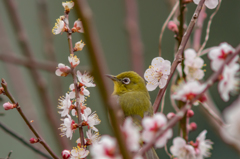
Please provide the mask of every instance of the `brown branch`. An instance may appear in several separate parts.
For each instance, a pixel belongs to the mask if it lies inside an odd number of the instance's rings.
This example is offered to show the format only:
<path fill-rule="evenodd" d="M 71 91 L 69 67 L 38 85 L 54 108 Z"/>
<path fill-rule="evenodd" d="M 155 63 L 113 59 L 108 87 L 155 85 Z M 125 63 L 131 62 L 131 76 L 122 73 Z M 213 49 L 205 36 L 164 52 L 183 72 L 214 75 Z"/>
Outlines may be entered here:
<path fill-rule="evenodd" d="M 111 92 L 110 94 L 110 89 L 108 83 L 108 82 L 105 77 L 105 75 L 108 71 L 107 72 L 106 62 L 104 61 L 102 49 L 101 49 L 97 34 L 92 20 L 92 13 L 86 1 L 84 0 L 74 0 L 77 10 L 77 14 L 81 19 L 83 23 L 83 27 L 85 32 L 84 34 L 86 41 L 86 46 L 88 47 L 90 60 L 92 64 L 94 70 L 93 71 L 94 76 L 101 92 L 100 95 L 101 95 L 104 102 L 105 107 L 109 110 L 109 114 L 114 133 L 117 139 L 118 144 L 120 149 L 120 151 L 124 159 L 129 159 L 131 158 L 129 153 L 122 133 L 121 132 L 120 126 L 120 122 L 123 121 L 123 113 L 121 109 L 116 103 L 115 99 L 110 98 Z"/>
<path fill-rule="evenodd" d="M 161 32 L 159 38 L 159 57 L 161 57 L 161 50 L 162 46 L 161 46 L 163 34 L 168 23 L 171 18 L 176 11 L 179 5 L 179 1 L 177 1 L 172 9 L 172 10 L 169 15 L 165 22 L 164 23 L 162 27 Z"/>
<path fill-rule="evenodd" d="M 40 73 L 36 68 L 30 68 L 30 73 L 37 88 L 39 95 L 41 99 L 43 108 L 46 115 L 53 131 L 55 134 L 59 134 L 60 132 L 58 129 L 60 122 L 57 117 L 57 112 L 52 108 L 54 108 L 48 92 L 46 82 L 43 77 Z M 6 1 L 2 1 L 5 3 L 6 7 L 9 12 L 10 20 L 12 21 L 13 25 L 15 31 L 18 36 L 18 41 L 21 47 L 22 52 L 29 60 L 30 61 L 34 63 L 35 62 L 34 53 L 29 42 L 27 35 L 22 22 L 21 22 L 20 18 L 16 4 L 16 0 L 8 0 Z M 54 135 L 57 141 L 60 141 L 61 146 L 64 146 L 60 135 Z"/>
<path fill-rule="evenodd" d="M 36 153 L 46 158 L 51 159 L 53 158 L 47 154 L 36 148 L 26 140 L 15 132 L 11 130 L 6 126 L 2 123 L 0 121 L 0 126 L 3 130 L 4 131 L 8 134 L 12 136 L 14 138 L 21 142 L 21 143 L 29 148 Z"/>
<path fill-rule="evenodd" d="M 143 48 L 140 36 L 140 31 L 138 25 L 138 18 L 137 1 L 135 0 L 125 0 L 126 18 L 126 27 L 128 32 L 130 45 L 130 50 L 132 62 L 132 70 L 136 72 L 140 75 L 143 75 L 144 71 L 144 66 L 143 51 L 142 47 Z"/>
<path fill-rule="evenodd" d="M 168 85 L 172 77 L 174 72 L 176 69 L 178 65 L 182 60 L 182 55 L 189 38 L 190 38 L 190 36 L 200 12 L 205 1 L 206 0 L 201 0 L 195 11 L 193 15 L 190 23 L 186 31 L 183 36 L 181 43 L 176 54 L 175 59 L 172 64 L 171 68 L 171 72 L 168 78 L 166 86 L 162 89 L 160 89 L 156 98 L 153 106 L 154 112 L 157 112 L 158 108 L 164 93 L 165 92 Z"/>
<path fill-rule="evenodd" d="M 155 141 L 157 141 L 166 131 L 174 126 L 179 120 L 183 118 L 185 113 L 190 109 L 192 104 L 202 96 L 214 83 L 215 82 L 219 79 L 219 75 L 221 75 L 224 68 L 226 64 L 229 64 L 240 52 L 240 43 L 233 54 L 227 57 L 227 58 L 222 65 L 219 70 L 212 75 L 207 81 L 206 84 L 205 89 L 201 92 L 194 98 L 185 105 L 176 115 L 173 119 L 172 119 L 156 133 L 154 138 L 148 143 L 144 146 L 142 148 L 136 155 L 136 156 L 144 154 L 147 151 L 154 145 Z M 200 2 L 201 3 L 203 0 Z"/>
<path fill-rule="evenodd" d="M 47 144 L 44 140 L 34 128 L 29 121 L 23 112 L 20 106 L 15 100 L 11 94 L 8 90 L 6 81 L 3 78 L 1 84 L 4 89 L 4 95 L 5 95 L 9 98 L 12 103 L 17 105 L 17 107 L 16 108 L 19 113 L 29 128 L 37 138 L 38 140 L 39 138 L 39 143 L 43 145 L 43 146 L 49 153 L 54 159 L 58 159 L 58 157 L 56 155 Z"/>

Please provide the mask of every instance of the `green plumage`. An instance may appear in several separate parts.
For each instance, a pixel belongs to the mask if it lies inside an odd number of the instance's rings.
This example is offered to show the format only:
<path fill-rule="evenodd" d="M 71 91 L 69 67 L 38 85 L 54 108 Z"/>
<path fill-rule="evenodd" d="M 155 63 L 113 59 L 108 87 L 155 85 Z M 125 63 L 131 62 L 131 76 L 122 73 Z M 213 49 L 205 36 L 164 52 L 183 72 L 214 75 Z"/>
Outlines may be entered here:
<path fill-rule="evenodd" d="M 113 96 L 115 96 L 122 109 L 124 113 L 125 117 L 127 117 L 132 116 L 133 120 L 136 125 L 141 126 L 141 121 L 144 116 L 152 116 L 153 114 L 153 110 L 149 94 L 146 88 L 145 81 L 136 73 L 132 71 L 127 71 L 129 72 L 124 72 L 116 76 L 114 76 L 108 75 L 108 77 L 112 79 L 114 83 L 114 89 Z M 154 149 L 150 149 L 146 154 L 147 159 L 158 159 L 158 158 Z"/>

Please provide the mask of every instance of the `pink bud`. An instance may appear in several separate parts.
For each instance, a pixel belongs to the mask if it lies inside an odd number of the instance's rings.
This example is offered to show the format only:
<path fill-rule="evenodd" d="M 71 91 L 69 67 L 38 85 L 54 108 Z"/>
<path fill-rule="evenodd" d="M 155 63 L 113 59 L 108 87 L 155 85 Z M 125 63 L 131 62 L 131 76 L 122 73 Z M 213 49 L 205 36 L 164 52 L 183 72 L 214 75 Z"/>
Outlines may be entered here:
<path fill-rule="evenodd" d="M 0 93 L 1 95 L 4 91 L 4 88 L 2 87 L 0 87 Z"/>
<path fill-rule="evenodd" d="M 16 104 L 12 104 L 9 102 L 5 103 L 4 102 L 3 107 L 6 111 L 7 110 L 16 108 Z"/>
<path fill-rule="evenodd" d="M 68 150 L 63 150 L 61 154 L 63 158 L 64 159 L 69 159 L 70 157 L 70 151 Z"/>
<path fill-rule="evenodd" d="M 189 127 L 189 131 L 193 131 L 197 129 L 197 124 L 195 122 L 191 122 L 193 123 L 190 123 Z"/>
<path fill-rule="evenodd" d="M 178 32 L 178 28 L 176 24 L 172 21 L 169 21 L 168 25 L 168 29 L 176 33 Z"/>
<path fill-rule="evenodd" d="M 31 140 L 29 140 L 31 144 L 33 144 L 39 142 L 39 139 L 31 138 L 29 139 Z"/>
<path fill-rule="evenodd" d="M 171 112 L 167 114 L 167 117 L 169 120 L 173 118 L 174 116 L 175 118 L 175 113 Z"/>
<path fill-rule="evenodd" d="M 192 117 L 194 116 L 194 111 L 192 110 L 188 110 L 187 113 L 187 117 L 191 118 Z"/>

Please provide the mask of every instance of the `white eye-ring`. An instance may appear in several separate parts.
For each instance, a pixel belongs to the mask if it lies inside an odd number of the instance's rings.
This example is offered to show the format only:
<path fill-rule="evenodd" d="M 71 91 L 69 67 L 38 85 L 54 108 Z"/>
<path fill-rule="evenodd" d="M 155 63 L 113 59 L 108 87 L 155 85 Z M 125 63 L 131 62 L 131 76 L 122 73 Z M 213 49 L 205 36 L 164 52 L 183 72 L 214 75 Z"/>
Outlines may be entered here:
<path fill-rule="evenodd" d="M 124 84 L 129 84 L 130 83 L 130 79 L 128 78 L 123 78 L 122 81 Z"/>

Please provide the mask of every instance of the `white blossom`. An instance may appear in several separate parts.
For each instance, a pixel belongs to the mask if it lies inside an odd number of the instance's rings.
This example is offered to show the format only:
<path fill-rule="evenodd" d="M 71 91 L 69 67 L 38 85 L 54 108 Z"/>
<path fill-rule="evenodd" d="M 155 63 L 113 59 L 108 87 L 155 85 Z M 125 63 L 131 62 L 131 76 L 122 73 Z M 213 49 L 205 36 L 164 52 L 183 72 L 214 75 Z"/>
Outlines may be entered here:
<path fill-rule="evenodd" d="M 95 143 L 98 143 L 100 139 L 100 135 L 99 132 L 95 132 L 91 129 L 89 129 L 86 133 L 87 139 L 84 139 L 84 141 L 86 144 L 87 145 L 91 145 Z M 81 141 L 79 137 L 76 142 L 78 145 L 81 145 Z"/>
<path fill-rule="evenodd" d="M 165 116 L 161 113 L 157 113 L 152 117 L 144 117 L 142 121 L 143 129 L 144 129 L 142 133 L 142 140 L 146 142 L 146 143 L 151 141 L 155 135 L 159 130 L 160 129 L 167 124 L 167 120 Z M 164 147 L 164 145 L 168 142 L 166 141 L 172 137 L 172 129 L 168 129 L 155 143 L 155 146 L 159 148 Z"/>
<path fill-rule="evenodd" d="M 67 2 L 62 2 L 62 6 L 64 7 L 65 11 L 69 12 L 71 8 L 72 9 L 74 5 L 74 2 L 72 1 L 65 1 Z"/>
<path fill-rule="evenodd" d="M 167 82 L 168 76 L 170 73 L 171 66 L 171 62 L 160 57 L 157 57 L 153 59 L 150 68 L 145 71 L 144 76 L 144 77 L 147 82 L 147 86 L 148 91 L 152 91 L 155 90 L 158 85 L 160 89 L 164 88 Z"/>
<path fill-rule="evenodd" d="M 98 143 L 94 143 L 90 148 L 91 154 L 93 158 L 94 159 L 122 159 L 122 157 L 118 154 L 118 150 L 116 140 L 113 138 L 107 135 L 103 136 L 102 135 L 101 141 Z"/>
<path fill-rule="evenodd" d="M 59 63 L 56 72 L 55 70 L 55 74 L 58 76 L 62 76 L 65 77 L 70 73 L 71 69 L 69 66 L 65 66 L 64 64 L 60 63 Z"/>
<path fill-rule="evenodd" d="M 80 104 L 81 103 L 83 103 L 85 99 L 85 96 L 89 96 L 90 94 L 90 92 L 83 86 L 81 86 L 79 93 Z M 70 93 L 70 97 L 71 99 L 76 98 L 75 95 L 75 89 L 74 84 L 71 84 L 69 88 L 70 90 L 69 95 Z"/>
<path fill-rule="evenodd" d="M 201 69 L 203 66 L 204 62 L 202 58 L 198 57 L 196 52 L 194 51 L 196 50 L 191 49 L 187 49 L 186 51 L 185 49 L 184 55 L 185 59 L 184 62 L 185 66 L 184 71 L 187 76 L 187 79 L 190 80 L 198 80 L 202 79 L 204 75 L 204 71 Z"/>
<path fill-rule="evenodd" d="M 62 133 L 61 132 L 61 136 L 65 136 L 71 140 L 72 138 L 73 131 L 77 128 L 77 125 L 74 120 L 72 120 L 70 115 L 68 115 L 66 116 L 68 117 L 63 119 L 63 124 L 60 125 L 62 126 L 58 129 L 60 129 Z"/>
<path fill-rule="evenodd" d="M 132 118 L 128 117 L 127 119 L 126 117 L 124 124 L 122 128 L 122 130 L 125 136 L 126 142 L 127 145 L 129 150 L 132 151 L 138 151 L 140 147 L 140 133 L 138 127 L 133 123 Z"/>
<path fill-rule="evenodd" d="M 212 59 L 211 63 L 211 67 L 213 71 L 218 71 L 219 69 L 222 65 L 228 56 L 228 55 L 232 54 L 235 50 L 232 46 L 225 42 L 223 43 L 221 43 L 218 47 L 214 47 L 213 50 L 212 48 L 208 54 L 208 58 L 209 57 L 211 61 Z M 229 65 L 229 66 L 234 65 L 239 58 L 238 54 L 231 62 Z"/>
<path fill-rule="evenodd" d="M 71 158 L 69 159 L 83 159 L 87 157 L 89 153 L 89 150 L 83 149 L 85 148 L 76 147 L 72 149 L 71 152 Z"/>
<path fill-rule="evenodd" d="M 93 82 L 93 77 L 87 73 L 81 74 L 81 72 L 79 71 L 77 71 L 77 75 L 78 81 L 79 81 L 81 86 L 91 87 L 95 87 L 96 86 Z"/>
<path fill-rule="evenodd" d="M 207 157 L 210 157 L 211 153 L 210 154 L 209 150 L 212 149 L 212 144 L 213 144 L 210 140 L 206 140 L 206 135 L 207 131 L 205 130 L 203 131 L 199 134 L 199 135 L 196 140 L 195 153 L 196 151 L 196 159 L 203 159 Z"/>
<path fill-rule="evenodd" d="M 52 32 L 55 36 L 56 35 L 60 33 L 65 31 L 65 24 L 63 20 L 59 18 L 58 18 L 56 23 L 55 24 L 55 25 L 52 30 Z"/>
<path fill-rule="evenodd" d="M 76 20 L 74 23 L 74 27 L 72 29 L 73 33 L 74 32 L 84 33 L 83 24 L 82 26 L 82 21 L 80 20 Z"/>
<path fill-rule="evenodd" d="M 235 64 L 231 66 L 225 65 L 223 70 L 222 77 L 219 82 L 218 87 L 219 92 L 221 96 L 224 101 L 228 101 L 229 99 L 229 93 L 234 90 L 236 86 L 238 81 L 236 77 L 237 70 L 238 72 L 239 70 L 239 65 L 237 64 Z"/>
<path fill-rule="evenodd" d="M 75 57 L 72 53 L 68 58 L 69 62 L 70 63 L 72 67 L 77 67 L 75 66 L 79 65 L 80 61 L 79 58 L 77 58 L 76 54 Z"/>
<path fill-rule="evenodd" d="M 61 115 L 61 117 L 66 117 L 64 116 L 68 115 L 69 111 L 71 107 L 72 103 L 70 99 L 70 97 L 68 93 L 66 93 L 66 96 L 59 99 L 59 104 L 58 108 L 63 110 L 59 112 Z"/>
<path fill-rule="evenodd" d="M 187 144 L 185 140 L 184 139 L 180 137 L 177 137 L 173 139 L 173 144 L 170 148 L 170 151 L 172 154 L 173 155 L 179 159 L 195 159 L 196 157 L 195 151 L 193 146 Z"/>
<path fill-rule="evenodd" d="M 98 129 L 94 126 L 100 124 L 101 120 L 99 119 L 97 114 L 95 113 L 97 112 L 94 112 L 92 113 L 90 108 L 88 107 L 84 110 L 84 114 L 82 114 L 82 118 L 85 122 L 87 126 L 96 132 L 98 132 Z"/>
<path fill-rule="evenodd" d="M 204 4 L 205 4 L 207 8 L 212 9 L 216 8 L 218 4 L 218 0 L 206 0 Z M 194 3 L 198 5 L 200 1 L 201 0 L 193 0 Z"/>
<path fill-rule="evenodd" d="M 75 44 L 74 51 L 82 51 L 82 50 L 85 45 L 84 41 L 83 43 L 82 41 L 82 40 L 76 43 Z"/>

